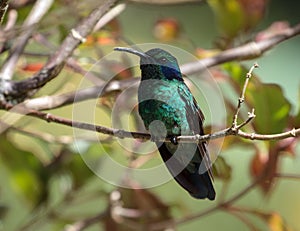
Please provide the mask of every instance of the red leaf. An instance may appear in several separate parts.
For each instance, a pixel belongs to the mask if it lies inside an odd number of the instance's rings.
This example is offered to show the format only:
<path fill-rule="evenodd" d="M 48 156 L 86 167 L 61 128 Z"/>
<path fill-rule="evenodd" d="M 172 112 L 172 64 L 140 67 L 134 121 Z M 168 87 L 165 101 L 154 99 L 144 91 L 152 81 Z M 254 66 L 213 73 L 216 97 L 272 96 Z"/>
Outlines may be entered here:
<path fill-rule="evenodd" d="M 180 27 L 178 22 L 176 19 L 172 18 L 165 18 L 158 20 L 155 24 L 153 33 L 156 38 L 162 41 L 169 41 L 174 39 L 178 36 L 180 31 Z"/>
<path fill-rule="evenodd" d="M 31 63 L 27 64 L 24 66 L 22 68 L 23 71 L 34 72 L 40 71 L 44 65 L 43 63 L 38 63 L 38 62 L 36 63 Z"/>
<path fill-rule="evenodd" d="M 259 149 L 258 148 L 251 162 L 250 167 L 250 171 L 253 178 L 258 179 L 256 178 L 261 179 L 259 183 L 259 185 L 262 190 L 265 194 L 269 193 L 270 191 L 273 187 L 275 179 L 275 176 L 278 171 L 279 163 L 279 158 L 281 153 L 281 149 L 279 143 L 274 143 L 269 145 L 269 149 L 267 153 Z"/>

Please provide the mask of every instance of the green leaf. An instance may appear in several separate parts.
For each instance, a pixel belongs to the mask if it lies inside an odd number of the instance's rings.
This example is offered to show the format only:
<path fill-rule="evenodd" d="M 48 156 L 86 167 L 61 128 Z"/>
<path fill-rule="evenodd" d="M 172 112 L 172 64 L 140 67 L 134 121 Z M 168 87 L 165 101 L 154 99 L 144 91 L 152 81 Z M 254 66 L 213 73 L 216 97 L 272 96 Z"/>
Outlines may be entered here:
<path fill-rule="evenodd" d="M 208 0 L 207 2 L 213 10 L 216 16 L 218 25 L 220 30 L 225 36 L 231 38 L 236 36 L 239 32 L 243 25 L 244 21 L 243 12 L 240 5 L 238 1 L 234 0 Z"/>
<path fill-rule="evenodd" d="M 286 127 L 287 129 L 290 113 L 291 105 L 289 101 L 285 98 L 282 88 L 276 84 L 262 83 L 259 79 L 255 74 L 256 71 L 254 71 L 247 87 L 245 95 L 245 100 L 242 106 L 242 112 L 247 105 L 249 113 L 254 107 L 256 117 L 251 123 L 254 127 L 256 133 L 267 134 L 278 133 L 283 132 Z M 246 79 L 246 74 L 249 70 L 237 63 L 228 63 L 223 67 L 230 75 L 234 82 L 234 89 L 236 93 L 237 100 L 242 91 L 242 89 Z M 243 117 L 245 120 L 245 112 Z"/>
<path fill-rule="evenodd" d="M 227 181 L 231 179 L 232 172 L 232 168 L 231 167 L 226 161 L 223 157 L 219 156 L 215 162 L 214 161 L 213 168 L 213 174 L 216 178 Z"/>
<path fill-rule="evenodd" d="M 298 105 L 299 103 L 298 107 L 298 111 L 296 115 L 294 116 L 293 121 L 293 125 L 295 128 L 299 128 L 300 126 L 300 90 L 299 88 L 298 97 Z"/>
<path fill-rule="evenodd" d="M 11 186 L 17 193 L 27 200 L 29 205 L 34 206 L 40 203 L 46 199 L 46 184 L 45 173 L 42 171 L 43 167 L 37 158 L 29 152 L 19 149 L 10 142 L 5 135 L 2 134 L 0 137 L 0 157 L 3 165 L 8 172 L 10 176 Z"/>
<path fill-rule="evenodd" d="M 278 133 L 283 132 L 286 127 L 287 129 L 291 106 L 290 102 L 285 98 L 281 87 L 275 84 L 257 84 L 251 88 L 247 90 L 246 99 L 255 109 L 256 117 L 253 124 L 257 133 L 266 134 Z"/>

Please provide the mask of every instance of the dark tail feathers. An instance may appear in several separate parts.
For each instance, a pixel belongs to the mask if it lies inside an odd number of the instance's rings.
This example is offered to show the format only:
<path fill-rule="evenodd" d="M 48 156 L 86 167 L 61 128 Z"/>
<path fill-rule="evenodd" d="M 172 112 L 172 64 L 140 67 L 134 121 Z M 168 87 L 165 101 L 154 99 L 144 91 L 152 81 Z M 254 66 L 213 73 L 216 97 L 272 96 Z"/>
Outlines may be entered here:
<path fill-rule="evenodd" d="M 183 188 L 189 192 L 192 197 L 199 199 L 203 199 L 207 198 L 210 200 L 214 200 L 216 194 L 209 175 L 207 171 L 204 173 L 200 175 L 198 171 L 200 163 L 195 164 L 195 168 L 196 168 L 194 172 L 190 172 L 187 168 L 183 168 L 182 164 L 175 158 L 169 159 L 172 157 L 172 153 L 167 148 L 165 143 L 157 143 L 158 148 L 161 156 L 171 174 L 174 178 Z M 183 169 L 182 171 L 178 173 L 178 169 Z"/>

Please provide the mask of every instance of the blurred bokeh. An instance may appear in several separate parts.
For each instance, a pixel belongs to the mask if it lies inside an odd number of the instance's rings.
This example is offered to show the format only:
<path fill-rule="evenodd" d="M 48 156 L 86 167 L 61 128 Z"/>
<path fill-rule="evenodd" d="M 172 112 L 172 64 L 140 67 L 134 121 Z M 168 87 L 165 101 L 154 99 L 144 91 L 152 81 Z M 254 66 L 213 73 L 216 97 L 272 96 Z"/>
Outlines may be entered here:
<path fill-rule="evenodd" d="M 197 200 L 192 198 L 173 181 L 151 189 L 135 190 L 119 188 L 97 177 L 86 164 L 82 155 L 100 157 L 108 152 L 118 162 L 126 166 L 145 167 L 159 164 L 161 160 L 157 153 L 149 154 L 149 158 L 137 155 L 140 145 L 138 141 L 127 141 L 137 153 L 131 153 L 122 149 L 116 139 L 99 134 L 96 140 L 90 139 L 90 132 L 82 131 L 81 138 L 74 139 L 72 128 L 25 116 L 0 134 L 0 230 L 73 230 L 71 226 L 79 221 L 95 217 L 97 221 L 83 230 L 134 230 L 132 223 L 151 224 L 172 218 L 181 219 L 215 206 L 219 201 L 234 197 L 258 177 L 263 176 L 265 180 L 248 191 L 238 200 L 228 206 L 178 225 L 175 230 L 266 230 L 275 231 L 300 230 L 299 214 L 300 208 L 300 148 L 297 138 L 278 141 L 248 141 L 235 137 L 226 138 L 214 169 L 217 201 Z M 125 9 L 104 27 L 88 36 L 87 41 L 76 49 L 72 57 L 76 65 L 65 67 L 61 74 L 35 94 L 33 98 L 50 95 L 59 95 L 77 90 L 83 76 L 79 71 L 73 71 L 77 65 L 88 71 L 95 62 L 111 52 L 115 46 L 127 46 L 144 43 L 162 43 L 178 47 L 201 59 L 216 55 L 225 50 L 253 41 L 259 41 L 300 23 L 300 1 L 261 0 L 153 1 L 124 1 Z M 235 60 L 208 69 L 221 88 L 226 104 L 228 126 L 230 125 L 246 74 L 253 63 L 258 62 L 260 68 L 255 70 L 246 94 L 246 102 L 242 111 L 242 118 L 247 118 L 247 111 L 256 108 L 256 119 L 244 128 L 247 133 L 255 132 L 265 134 L 279 133 L 300 126 L 299 100 L 300 74 L 300 37 L 296 36 L 279 44 L 261 56 L 246 60 Z M 98 5 L 98 1 L 76 1 L 63 0 L 55 2 L 46 16 L 42 19 L 19 61 L 14 76 L 16 80 L 27 78 L 40 69 L 47 59 L 78 21 L 86 16 Z M 99 70 L 98 83 L 105 83 L 105 76 L 115 75 L 114 80 L 126 82 L 139 75 L 139 68 L 123 69 L 132 59 L 123 56 L 123 60 L 108 60 L 107 65 Z M 18 13 L 17 25 L 6 35 L 10 37 L 6 42 L 0 57 L 1 64 L 8 57 L 5 51 L 19 34 L 21 25 L 35 1 L 14 1 L 7 11 L 2 26 L 6 24 L 9 13 L 14 10 Z M 111 127 L 111 110 L 122 89 L 106 93 L 96 101 L 96 124 Z M 121 202 L 118 206 L 131 209 L 138 215 L 124 219 L 110 215 L 111 208 Z M 72 119 L 73 106 L 70 105 L 46 111 L 56 115 Z M 142 126 L 134 110 L 131 115 L 130 131 L 142 131 Z M 126 103 L 136 99 L 125 98 L 117 125 L 123 127 L 122 113 L 129 113 Z M 155 216 L 143 217 L 143 211 L 155 211 Z M 121 201 L 114 201 L 112 192 L 120 193 Z M 207 121 L 205 125 L 207 132 L 212 125 Z M 127 180 L 129 186 L 140 183 Z M 98 139 L 102 141 L 103 147 L 99 148 Z M 6 112 L 2 110 L 0 114 L 2 119 Z M 204 114 L 210 113 L 204 107 Z M 132 211 L 124 210 L 127 215 Z M 204 99 L 196 97 L 198 102 Z"/>

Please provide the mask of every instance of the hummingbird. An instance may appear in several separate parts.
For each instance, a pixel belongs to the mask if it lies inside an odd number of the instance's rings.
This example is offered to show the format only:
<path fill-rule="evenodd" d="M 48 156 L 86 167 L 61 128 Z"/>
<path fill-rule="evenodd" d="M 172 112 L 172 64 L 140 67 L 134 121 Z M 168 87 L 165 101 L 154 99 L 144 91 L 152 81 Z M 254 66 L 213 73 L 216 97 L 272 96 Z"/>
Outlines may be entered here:
<path fill-rule="evenodd" d="M 152 141 L 154 141 L 164 162 L 172 176 L 177 182 L 183 188 L 193 197 L 197 199 L 205 199 L 214 200 L 216 194 L 212 182 L 213 178 L 211 168 L 211 161 L 206 146 L 206 142 L 191 143 L 185 143 L 178 141 L 177 137 L 181 135 L 189 135 L 204 134 L 203 127 L 204 116 L 190 90 L 185 83 L 176 58 L 166 50 L 156 48 L 143 52 L 132 48 L 120 47 L 116 47 L 115 50 L 127 52 L 136 55 L 140 57 L 141 80 L 138 90 L 138 108 L 139 114 L 143 121 L 145 128 L 150 132 Z"/>

